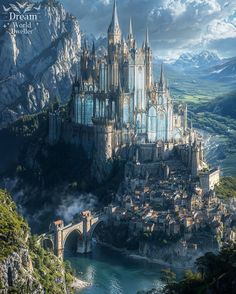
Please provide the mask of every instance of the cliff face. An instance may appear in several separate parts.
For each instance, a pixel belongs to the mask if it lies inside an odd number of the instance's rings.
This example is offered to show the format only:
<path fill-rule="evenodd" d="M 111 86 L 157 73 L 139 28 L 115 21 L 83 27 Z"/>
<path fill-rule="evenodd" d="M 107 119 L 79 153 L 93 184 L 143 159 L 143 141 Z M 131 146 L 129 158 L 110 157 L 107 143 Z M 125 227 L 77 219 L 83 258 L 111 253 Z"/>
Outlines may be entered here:
<path fill-rule="evenodd" d="M 79 52 L 81 44 L 81 36 L 79 24 L 76 18 L 65 12 L 61 4 L 54 0 L 45 0 L 36 6 L 40 8 L 37 12 L 39 22 L 31 24 L 34 28 L 31 34 L 13 34 L 11 25 L 0 32 L 0 64 L 1 68 L 0 75 L 0 124 L 6 123 L 15 119 L 20 115 L 24 113 L 31 113 L 40 110 L 48 103 L 49 99 L 58 96 L 63 100 L 67 99 L 70 94 L 72 82 L 77 70 L 79 59 Z M 5 8 L 9 6 L 8 0 L 4 0 Z"/>
<path fill-rule="evenodd" d="M 24 293 L 29 293 L 39 294 L 44 293 L 43 287 L 39 282 L 34 276 L 33 271 L 32 261 L 30 256 L 28 250 L 24 248 L 19 248 L 18 252 L 15 252 L 8 256 L 4 261 L 0 263 L 0 277 L 1 283 L 0 285 L 1 293 L 8 293 L 13 290 L 18 291 L 22 288 L 22 291 L 27 291 Z"/>
<path fill-rule="evenodd" d="M 73 281 L 73 277 L 69 268 L 65 271 L 64 264 L 55 256 L 50 252 L 43 249 L 36 238 L 31 235 L 28 227 L 24 220 L 20 217 L 16 211 L 16 207 L 14 203 L 6 192 L 0 189 L 0 213 L 1 217 L 0 222 L 0 293 L 31 293 L 35 294 L 48 293 L 72 293 L 70 286 Z"/>

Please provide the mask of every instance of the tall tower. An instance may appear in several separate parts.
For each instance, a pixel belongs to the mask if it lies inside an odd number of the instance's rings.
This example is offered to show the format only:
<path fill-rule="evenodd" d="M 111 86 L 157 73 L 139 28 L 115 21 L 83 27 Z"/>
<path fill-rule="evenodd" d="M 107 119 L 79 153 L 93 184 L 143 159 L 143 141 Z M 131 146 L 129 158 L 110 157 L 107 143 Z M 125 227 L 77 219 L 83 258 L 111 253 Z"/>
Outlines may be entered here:
<path fill-rule="evenodd" d="M 121 50 L 121 33 L 117 12 L 116 0 L 114 2 L 112 19 L 110 25 L 108 29 L 108 80 L 109 90 L 113 91 L 117 89 L 119 85 L 119 66 L 120 66 L 119 62 Z"/>
<path fill-rule="evenodd" d="M 164 75 L 164 71 L 163 64 L 161 64 L 161 67 L 160 78 L 158 90 L 159 94 L 162 94 L 166 92 L 166 83 Z"/>
<path fill-rule="evenodd" d="M 83 80 L 87 80 L 88 78 L 88 76 L 89 72 L 88 74 L 89 58 L 89 52 L 87 48 L 87 44 L 85 39 L 84 41 L 84 45 L 82 53 L 80 60 L 81 68 L 81 73 Z"/>
<path fill-rule="evenodd" d="M 152 54 L 150 46 L 149 37 L 149 32 L 147 27 L 146 32 L 146 36 L 144 46 L 145 56 L 146 74 L 146 89 L 148 92 L 151 88 L 152 84 Z"/>
<path fill-rule="evenodd" d="M 49 144 L 52 145 L 56 144 L 59 141 L 61 133 L 61 116 L 59 106 L 59 102 L 57 98 L 56 96 L 50 104 L 49 111 L 49 135 L 48 140 L 49 138 Z"/>
<path fill-rule="evenodd" d="M 196 140 L 195 141 L 192 148 L 192 155 L 191 170 L 191 174 L 193 178 L 195 178 L 199 175 L 198 174 L 200 167 L 200 152 L 199 147 Z"/>
<path fill-rule="evenodd" d="M 116 45 L 121 43 L 121 31 L 120 29 L 118 17 L 117 10 L 116 0 L 114 0 L 114 2 L 112 18 L 110 25 L 108 29 L 108 49 L 112 49 L 112 47 Z"/>
<path fill-rule="evenodd" d="M 128 45 L 129 49 L 131 49 L 135 47 L 135 40 L 133 34 L 132 19 L 130 18 L 129 28 L 128 39 Z"/>

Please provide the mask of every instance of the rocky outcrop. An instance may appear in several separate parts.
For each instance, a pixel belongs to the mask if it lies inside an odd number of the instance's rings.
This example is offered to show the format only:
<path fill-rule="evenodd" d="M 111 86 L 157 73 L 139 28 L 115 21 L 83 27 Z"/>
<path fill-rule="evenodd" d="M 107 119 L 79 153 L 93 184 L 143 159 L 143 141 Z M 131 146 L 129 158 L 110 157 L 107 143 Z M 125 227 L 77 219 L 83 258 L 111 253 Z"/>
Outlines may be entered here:
<path fill-rule="evenodd" d="M 27 249 L 21 248 L 18 252 L 14 252 L 3 261 L 0 265 L 0 282 L 1 280 L 0 289 L 1 289 L 0 293 L 9 293 L 14 290 L 17 291 L 20 289 L 23 291 L 20 293 L 27 293 L 38 294 L 44 293 L 42 285 L 35 278 L 33 274 L 33 269 L 32 262 L 31 258 Z"/>
<path fill-rule="evenodd" d="M 0 32 L 0 63 L 1 67 L 0 76 L 0 124 L 14 120 L 22 114 L 32 113 L 41 109 L 46 105 L 50 99 L 59 96 L 62 100 L 66 100 L 70 94 L 72 83 L 78 69 L 79 59 L 79 53 L 81 45 L 81 36 L 80 27 L 76 18 L 66 12 L 60 3 L 54 0 L 46 0 L 40 3 L 40 8 L 38 12 L 39 20 L 37 24 L 34 24 L 34 29 L 31 34 L 12 34 L 11 26 L 5 29 Z"/>
<path fill-rule="evenodd" d="M 32 236 L 26 223 L 16 211 L 16 207 L 10 196 L 5 191 L 0 190 L 0 268 L 0 294 L 11 293 L 31 293 L 36 294 L 51 293 L 56 294 L 73 293 L 72 284 L 75 281 L 69 266 L 65 267 L 62 261 L 57 258 L 51 251 L 44 250 L 40 244 L 40 242 L 36 237 Z"/>

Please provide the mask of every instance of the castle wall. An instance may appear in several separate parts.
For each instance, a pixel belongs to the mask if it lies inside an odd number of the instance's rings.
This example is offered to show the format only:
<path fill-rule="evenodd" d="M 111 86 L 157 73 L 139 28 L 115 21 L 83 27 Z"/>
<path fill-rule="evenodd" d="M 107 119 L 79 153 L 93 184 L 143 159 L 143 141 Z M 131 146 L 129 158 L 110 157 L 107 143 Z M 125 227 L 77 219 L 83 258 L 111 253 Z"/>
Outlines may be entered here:
<path fill-rule="evenodd" d="M 92 158 L 94 149 L 94 127 L 92 126 L 85 126 L 80 124 L 76 124 L 67 122 L 63 124 L 62 136 L 63 140 L 67 143 L 69 143 L 79 147 L 82 147 L 86 154 L 87 154 L 88 158 Z"/>
<path fill-rule="evenodd" d="M 213 170 L 202 172 L 199 175 L 200 185 L 204 192 L 205 193 L 209 192 L 209 191 L 214 189 L 215 186 L 219 184 L 220 178 L 220 170 L 218 169 L 213 169 Z"/>

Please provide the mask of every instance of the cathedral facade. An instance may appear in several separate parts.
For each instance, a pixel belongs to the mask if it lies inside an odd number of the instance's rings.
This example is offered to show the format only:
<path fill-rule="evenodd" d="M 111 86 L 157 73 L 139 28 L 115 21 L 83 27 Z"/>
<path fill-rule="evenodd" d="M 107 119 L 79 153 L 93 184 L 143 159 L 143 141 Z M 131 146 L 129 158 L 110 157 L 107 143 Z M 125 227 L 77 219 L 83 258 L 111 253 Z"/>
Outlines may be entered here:
<path fill-rule="evenodd" d="M 180 106 L 174 113 L 172 100 L 170 96 L 170 92 L 164 76 L 163 67 L 161 69 L 160 78 L 159 82 L 154 82 L 152 72 L 152 52 L 149 40 L 148 29 L 146 32 L 146 37 L 142 47 L 138 48 L 133 34 L 132 23 L 130 19 L 129 33 L 126 40 L 122 38 L 117 11 L 116 2 L 114 3 L 112 19 L 108 29 L 108 34 L 107 55 L 102 58 L 97 59 L 94 45 L 90 53 L 85 43 L 81 57 L 81 69 L 80 78 L 76 80 L 73 89 L 71 105 L 71 116 L 74 123 L 86 125 L 94 125 L 102 121 L 114 121 L 114 128 L 121 131 L 122 138 L 117 138 L 118 144 L 122 141 L 130 140 L 127 133 L 132 133 L 143 138 L 146 142 L 155 142 L 159 140 L 166 141 L 180 140 L 186 130 L 187 124 L 187 111 L 186 106 Z"/>

